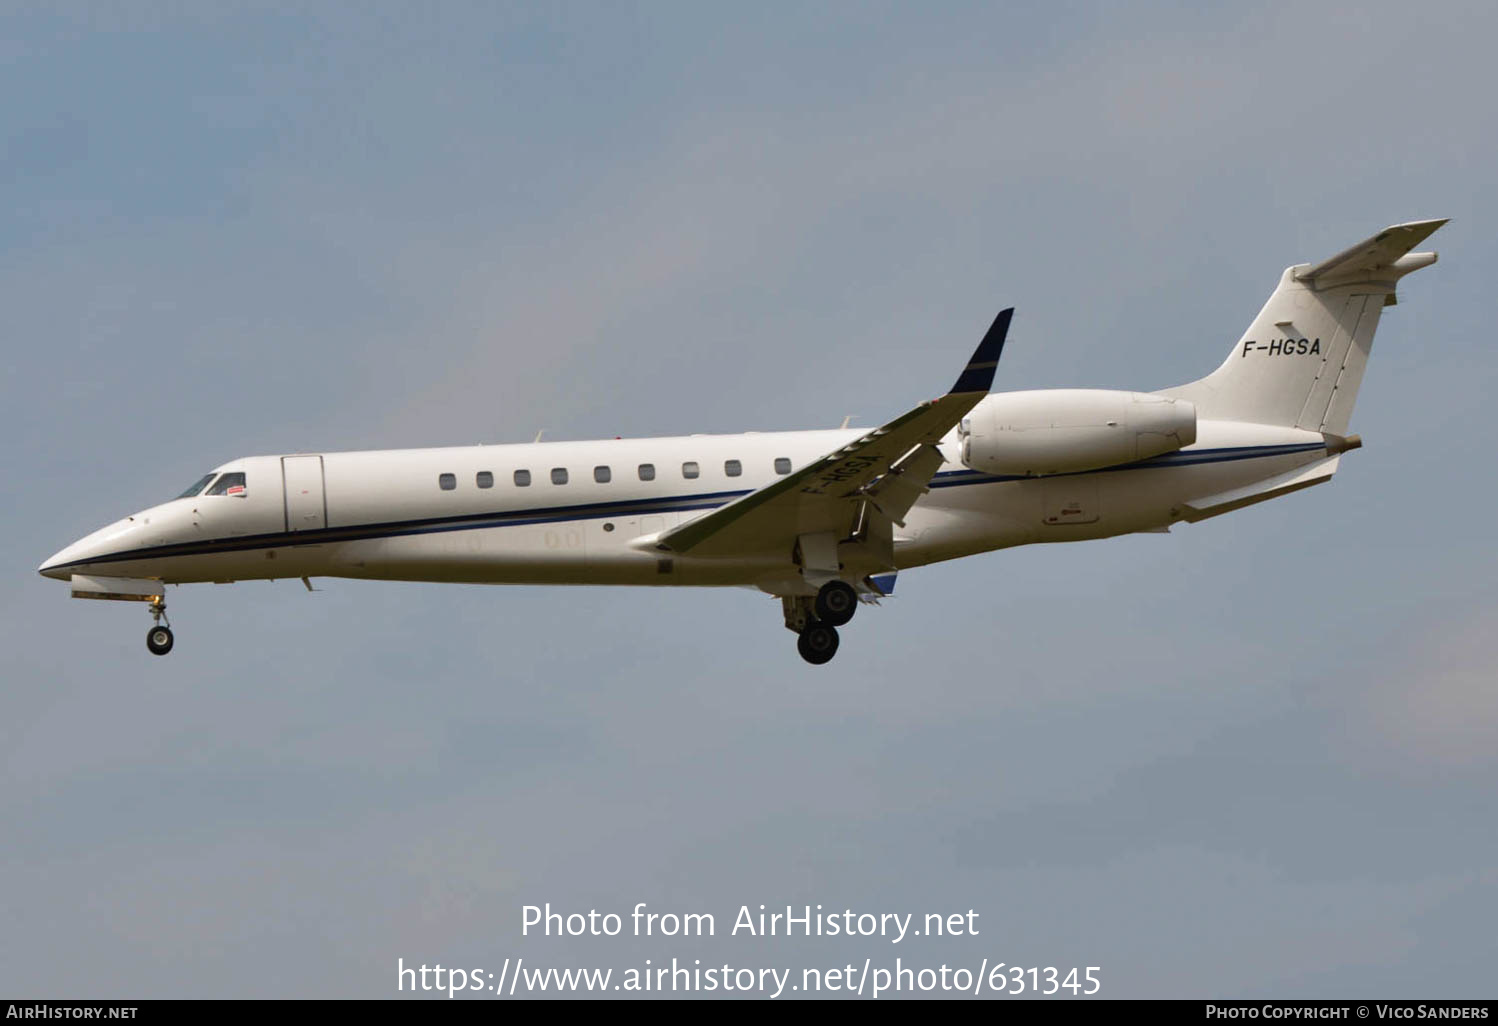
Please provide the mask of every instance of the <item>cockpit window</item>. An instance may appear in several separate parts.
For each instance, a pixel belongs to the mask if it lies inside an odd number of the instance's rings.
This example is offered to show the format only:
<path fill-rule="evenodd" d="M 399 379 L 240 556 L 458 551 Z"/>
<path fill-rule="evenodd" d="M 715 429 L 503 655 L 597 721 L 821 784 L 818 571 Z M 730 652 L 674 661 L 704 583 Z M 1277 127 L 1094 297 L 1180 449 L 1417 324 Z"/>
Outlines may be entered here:
<path fill-rule="evenodd" d="M 244 496 L 246 492 L 246 476 L 244 472 L 231 472 L 222 474 L 206 494 L 212 496 L 224 495 L 235 496 Z"/>
<path fill-rule="evenodd" d="M 215 477 L 215 473 L 209 473 L 200 478 L 192 485 L 174 498 L 180 499 L 197 496 L 210 481 Z"/>

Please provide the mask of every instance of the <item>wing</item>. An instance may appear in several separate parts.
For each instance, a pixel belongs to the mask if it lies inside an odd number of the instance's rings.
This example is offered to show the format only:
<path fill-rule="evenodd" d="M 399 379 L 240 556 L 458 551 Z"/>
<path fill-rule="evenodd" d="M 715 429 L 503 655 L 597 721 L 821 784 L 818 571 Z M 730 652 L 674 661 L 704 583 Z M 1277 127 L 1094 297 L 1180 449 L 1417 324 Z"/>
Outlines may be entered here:
<path fill-rule="evenodd" d="M 789 549 L 800 535 L 829 531 L 846 531 L 860 503 L 867 502 L 895 523 L 903 523 L 904 515 L 924 491 L 943 458 L 934 445 L 989 392 L 1014 310 L 1009 307 L 997 316 L 949 393 L 925 403 L 801 469 L 716 510 L 660 535 L 653 543 L 661 550 L 704 557 L 727 557 L 781 547 Z"/>

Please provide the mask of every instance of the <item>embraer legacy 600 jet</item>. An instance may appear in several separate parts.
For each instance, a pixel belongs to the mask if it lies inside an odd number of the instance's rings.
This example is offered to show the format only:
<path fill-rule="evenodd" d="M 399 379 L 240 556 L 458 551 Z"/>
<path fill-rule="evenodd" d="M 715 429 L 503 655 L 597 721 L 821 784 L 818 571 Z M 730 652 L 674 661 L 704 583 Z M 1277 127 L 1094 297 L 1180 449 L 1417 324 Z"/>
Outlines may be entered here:
<path fill-rule="evenodd" d="M 324 576 L 390 580 L 508 584 L 745 586 L 780 598 L 785 622 L 809 663 L 828 662 L 859 605 L 891 594 L 896 571 L 1011 546 L 1166 531 L 1177 521 L 1195 522 L 1328 481 L 1344 453 L 1362 444 L 1346 431 L 1377 323 L 1401 276 L 1434 263 L 1437 254 L 1410 252 L 1446 221 L 1397 224 L 1323 262 L 1288 267 L 1263 308 L 1217 370 L 1196 382 L 1152 393 L 1082 389 L 989 393 L 1013 311 L 1001 311 L 950 390 L 875 428 L 263 456 L 233 460 L 199 479 L 178 497 L 115 522 L 59 551 L 38 570 L 70 584 L 74 597 L 148 601 L 153 618 L 147 648 L 160 656 L 174 645 L 164 602 L 165 584 L 251 580 Z"/>

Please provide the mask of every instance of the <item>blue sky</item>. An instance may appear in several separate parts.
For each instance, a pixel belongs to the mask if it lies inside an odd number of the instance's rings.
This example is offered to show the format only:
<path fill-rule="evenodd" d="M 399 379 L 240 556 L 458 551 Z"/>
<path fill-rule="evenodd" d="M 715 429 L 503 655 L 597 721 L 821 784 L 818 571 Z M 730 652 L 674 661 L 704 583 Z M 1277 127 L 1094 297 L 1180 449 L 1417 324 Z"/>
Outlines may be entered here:
<path fill-rule="evenodd" d="M 0 864 L 0 990 L 29 994 L 387 996 L 397 961 L 625 966 L 661 956 L 816 966 L 893 953 L 860 941 L 647 943 L 521 939 L 520 906 L 732 912 L 758 902 L 893 911 L 980 910 L 984 935 L 920 948 L 921 962 L 1100 965 L 1109 996 L 1485 995 L 1498 892 L 1498 842 L 1491 815 L 1498 747 L 1491 314 L 1497 77 L 1488 51 L 1498 20 L 1489 5 L 816 5 L 442 5 L 12 7 L 0 39 L 4 415 L 0 460 L 18 489 L 6 517 Z M 814 673 L 797 658 L 774 601 L 753 594 L 426 586 L 342 581 L 193 586 L 171 596 L 177 650 L 150 658 L 138 608 L 73 601 L 34 567 L 65 543 L 241 454 L 564 438 L 875 424 L 944 386 L 1000 306 L 1018 307 L 997 387 L 1167 387 L 1213 369 L 1289 263 L 1320 259 L 1392 222 L 1445 215 L 1440 264 L 1407 280 L 1383 321 L 1352 426 L 1367 439 L 1331 485 L 1162 536 L 1000 552 L 904 575 L 899 597 L 851 624 L 836 662 Z"/>

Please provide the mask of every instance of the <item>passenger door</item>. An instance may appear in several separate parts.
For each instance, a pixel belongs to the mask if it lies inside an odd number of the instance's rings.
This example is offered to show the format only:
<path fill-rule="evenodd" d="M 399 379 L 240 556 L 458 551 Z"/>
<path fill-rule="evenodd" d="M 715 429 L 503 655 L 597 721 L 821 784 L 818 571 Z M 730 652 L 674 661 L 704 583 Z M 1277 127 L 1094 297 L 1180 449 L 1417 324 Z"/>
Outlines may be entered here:
<path fill-rule="evenodd" d="M 285 509 L 285 530 L 290 533 L 326 528 L 326 505 L 322 456 L 282 456 Z"/>

